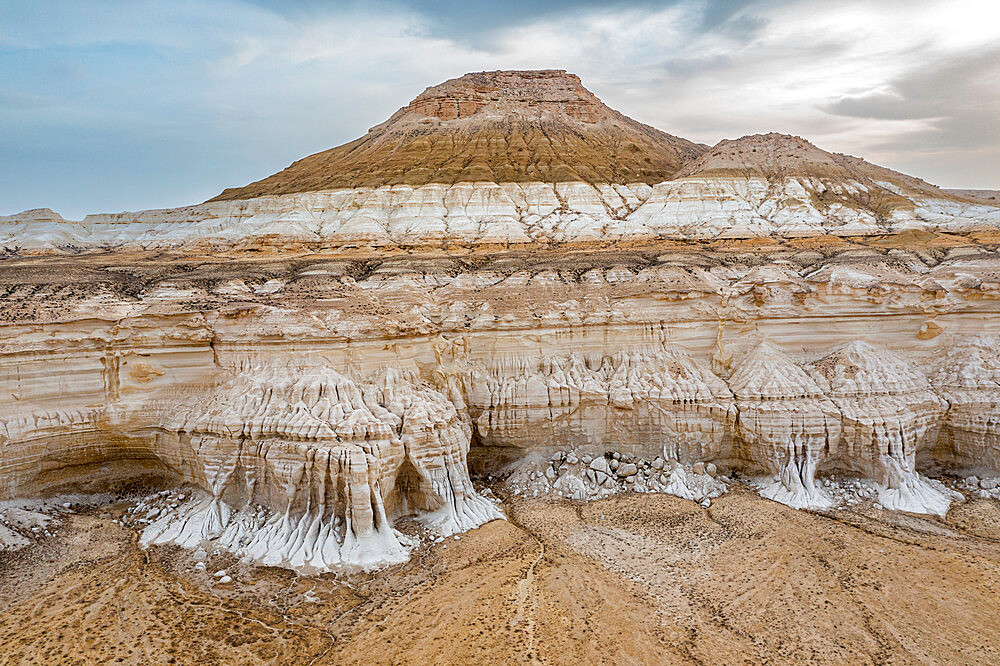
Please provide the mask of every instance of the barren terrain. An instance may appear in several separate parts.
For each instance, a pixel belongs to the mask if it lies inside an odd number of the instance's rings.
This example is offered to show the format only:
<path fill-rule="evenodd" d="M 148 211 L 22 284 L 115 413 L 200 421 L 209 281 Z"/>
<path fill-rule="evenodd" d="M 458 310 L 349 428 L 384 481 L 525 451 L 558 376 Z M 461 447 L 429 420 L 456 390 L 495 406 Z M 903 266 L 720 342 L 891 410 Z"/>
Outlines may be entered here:
<path fill-rule="evenodd" d="M 669 496 L 629 494 L 591 503 L 514 499 L 504 503 L 511 521 L 495 521 L 458 538 L 421 546 L 408 563 L 371 575 L 300 577 L 286 570 L 241 565 L 225 554 L 211 556 L 206 572 L 194 570 L 190 552 L 173 547 L 137 548 L 135 534 L 112 520 L 125 504 L 72 516 L 60 535 L 0 562 L 0 662 L 5 664 L 166 663 L 238 664 L 381 663 L 996 663 L 1000 645 L 1000 507 L 992 500 L 973 500 L 955 507 L 944 520 L 871 510 L 819 513 L 792 510 L 738 488 L 706 508 Z M 215 583 L 211 573 L 224 568 L 236 579 L 229 586 Z"/>

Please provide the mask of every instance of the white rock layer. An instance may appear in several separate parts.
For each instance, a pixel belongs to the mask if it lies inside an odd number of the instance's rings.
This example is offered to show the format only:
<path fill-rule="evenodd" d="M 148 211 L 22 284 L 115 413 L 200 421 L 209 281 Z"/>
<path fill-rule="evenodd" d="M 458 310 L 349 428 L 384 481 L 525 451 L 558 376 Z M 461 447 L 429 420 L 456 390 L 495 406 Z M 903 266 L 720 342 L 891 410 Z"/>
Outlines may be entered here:
<path fill-rule="evenodd" d="M 468 245 L 501 243 L 572 242 L 650 238 L 749 238 L 758 236 L 867 235 L 914 229 L 960 232 L 1000 226 L 1000 208 L 980 203 L 922 197 L 911 198 L 912 208 L 898 209 L 887 220 L 876 219 L 869 210 L 840 203 L 818 208 L 814 194 L 834 186 L 844 195 L 868 190 L 864 184 L 847 182 L 833 186 L 814 179 L 789 176 L 776 185 L 758 177 L 690 177 L 655 184 L 521 183 L 462 182 L 450 185 L 430 184 L 417 187 L 399 185 L 292 194 L 233 201 L 219 201 L 172 209 L 89 215 L 81 221 L 67 221 L 46 209 L 0 218 L 0 250 L 122 247 L 167 248 L 194 244 L 227 245 L 266 241 L 270 243 L 406 245 L 447 242 Z"/>

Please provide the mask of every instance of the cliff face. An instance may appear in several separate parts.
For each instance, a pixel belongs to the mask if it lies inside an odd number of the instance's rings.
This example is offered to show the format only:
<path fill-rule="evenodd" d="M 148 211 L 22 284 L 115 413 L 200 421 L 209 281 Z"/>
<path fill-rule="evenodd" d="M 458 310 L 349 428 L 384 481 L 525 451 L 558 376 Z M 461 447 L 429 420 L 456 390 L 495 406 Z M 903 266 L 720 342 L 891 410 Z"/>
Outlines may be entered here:
<path fill-rule="evenodd" d="M 613 450 L 772 475 L 772 496 L 802 507 L 825 503 L 814 477 L 832 470 L 872 478 L 888 490 L 914 494 L 918 466 L 996 467 L 1000 460 L 995 410 L 1000 348 L 988 334 L 997 319 L 1000 271 L 995 239 L 972 240 L 938 236 L 907 248 L 903 239 L 750 245 L 655 244 L 624 249 L 353 257 L 308 255 L 273 260 L 112 257 L 30 258 L 5 262 L 1 381 L 6 408 L 0 425 L 4 494 L 34 493 L 101 472 L 116 475 L 162 468 L 207 490 L 204 533 L 224 527 L 225 506 L 261 503 L 297 524 L 313 514 L 335 518 L 374 535 L 398 514 L 433 513 L 453 530 L 495 514 L 478 500 L 468 481 L 466 455 L 479 470 L 495 470 L 532 452 L 578 449 L 597 454 Z M 912 500 L 905 507 L 937 511 L 935 501 Z M 134 282 L 134 293 L 123 292 L 122 276 Z"/>
<path fill-rule="evenodd" d="M 415 516 L 445 535 L 501 516 L 472 486 L 469 474 L 531 459 L 560 460 L 534 487 L 581 497 L 608 491 L 617 477 L 632 490 L 664 490 L 697 500 L 725 490 L 702 470 L 754 474 L 762 494 L 794 506 L 827 506 L 835 501 L 816 480 L 834 472 L 871 480 L 884 507 L 931 513 L 946 512 L 951 497 L 919 472 L 932 469 L 1000 468 L 1000 327 L 1000 209 L 942 192 L 920 181 L 780 135 L 746 137 L 708 150 L 649 129 L 608 109 L 565 72 L 473 74 L 428 90 L 354 147 L 317 154 L 266 180 L 220 198 L 268 196 L 68 222 L 43 209 L 0 222 L 0 496 L 23 496 L 154 472 L 201 489 L 180 506 L 147 506 L 145 541 L 196 545 L 207 539 L 258 561 L 310 570 L 401 561 L 410 545 L 391 525 L 400 516 Z M 612 154 L 585 153 L 557 140 L 548 144 L 581 177 L 526 180 L 522 171 L 471 183 L 458 176 L 408 186 L 373 168 L 390 142 L 403 173 L 419 172 L 431 157 L 445 165 L 516 164 L 479 136 L 473 161 L 458 160 L 453 134 L 495 131 L 523 132 L 556 129 L 594 148 L 619 150 L 628 139 L 658 168 L 652 186 Z M 660 461 L 653 475 L 601 457 L 608 451 Z M 614 165 L 597 178 L 579 166 L 587 160 Z M 284 193 L 328 186 L 330 173 L 346 180 L 331 191 Z M 417 143 L 422 128 L 448 151 Z M 535 152 L 530 164 L 552 163 Z"/>

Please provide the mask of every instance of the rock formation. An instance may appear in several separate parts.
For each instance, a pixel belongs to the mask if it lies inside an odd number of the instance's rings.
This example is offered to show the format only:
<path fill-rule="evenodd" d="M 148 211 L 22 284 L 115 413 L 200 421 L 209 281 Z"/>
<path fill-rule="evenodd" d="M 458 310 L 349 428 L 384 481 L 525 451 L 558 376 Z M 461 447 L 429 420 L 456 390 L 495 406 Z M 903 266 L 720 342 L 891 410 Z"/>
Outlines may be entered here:
<path fill-rule="evenodd" d="M 509 472 L 512 486 L 585 498 L 617 490 L 672 492 L 704 503 L 724 490 L 725 474 L 751 475 L 765 496 L 799 507 L 824 507 L 839 501 L 825 484 L 830 473 L 868 479 L 883 507 L 933 513 L 946 511 L 952 496 L 920 473 L 933 469 L 982 471 L 1000 468 L 1000 347 L 991 335 L 1000 320 L 1000 208 L 781 134 L 746 137 L 707 148 L 649 128 L 607 108 L 570 74 L 548 71 L 479 73 L 430 88 L 362 139 L 299 161 L 283 172 L 200 205 L 169 210 L 92 216 L 75 223 L 43 208 L 0 221 L 0 500 L 153 473 L 196 487 L 181 501 L 154 499 L 142 507 L 146 543 L 217 544 L 251 559 L 310 571 L 404 560 L 410 541 L 392 528 L 397 517 L 413 516 L 446 535 L 501 516 L 473 487 L 468 472 Z"/>
<path fill-rule="evenodd" d="M 245 187 L 228 189 L 213 200 L 240 200 L 302 192 L 396 185 L 417 187 L 429 184 L 482 183 L 546 183 L 567 182 L 655 184 L 671 177 L 683 164 L 708 148 L 665 133 L 635 121 L 605 106 L 575 75 L 559 70 L 503 71 L 473 73 L 427 89 L 384 123 L 370 129 L 367 135 L 345 145 L 304 158 L 279 173 Z"/>

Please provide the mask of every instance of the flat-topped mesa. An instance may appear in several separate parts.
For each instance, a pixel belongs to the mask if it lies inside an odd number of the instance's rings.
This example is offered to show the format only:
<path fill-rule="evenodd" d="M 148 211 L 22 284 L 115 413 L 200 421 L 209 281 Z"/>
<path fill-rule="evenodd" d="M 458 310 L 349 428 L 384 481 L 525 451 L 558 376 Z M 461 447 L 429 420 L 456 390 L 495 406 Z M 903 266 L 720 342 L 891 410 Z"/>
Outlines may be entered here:
<path fill-rule="evenodd" d="M 662 132 L 611 109 L 582 85 L 579 78 L 562 70 L 502 71 L 472 73 L 429 88 L 365 136 L 344 145 L 299 160 L 281 172 L 241 188 L 229 188 L 213 200 L 231 200 L 342 188 L 394 185 L 453 184 L 459 182 L 527 182 L 656 183 L 670 178 L 682 165 L 705 151 L 707 147 Z"/>
<path fill-rule="evenodd" d="M 447 121 L 472 117 L 488 106 L 504 113 L 506 120 L 531 118 L 536 121 L 552 120 L 562 115 L 586 123 L 594 123 L 613 114 L 595 95 L 583 86 L 578 76 L 559 70 L 500 71 L 472 73 L 428 88 L 414 99 L 401 113 L 414 113 Z"/>

